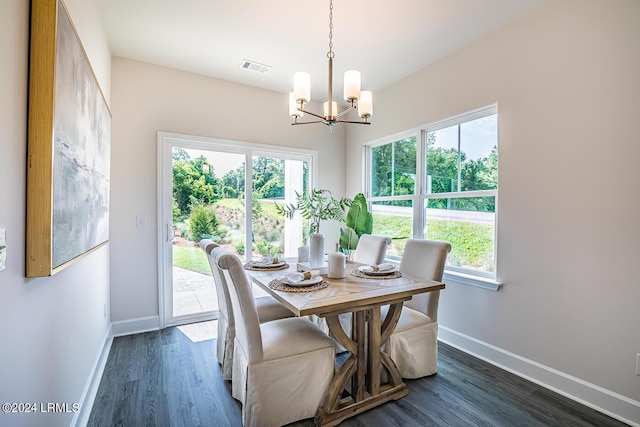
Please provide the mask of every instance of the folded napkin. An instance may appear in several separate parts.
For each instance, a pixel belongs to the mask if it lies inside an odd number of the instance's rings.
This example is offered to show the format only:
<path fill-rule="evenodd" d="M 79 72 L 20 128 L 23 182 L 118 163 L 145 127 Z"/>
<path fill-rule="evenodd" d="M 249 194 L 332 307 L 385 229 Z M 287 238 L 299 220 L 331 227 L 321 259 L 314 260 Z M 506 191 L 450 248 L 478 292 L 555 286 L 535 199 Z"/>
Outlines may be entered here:
<path fill-rule="evenodd" d="M 301 272 L 290 272 L 284 275 L 282 279 L 286 279 L 290 283 L 298 283 L 304 280 L 308 280 L 314 277 L 319 275 L 317 270 L 311 270 L 313 271 Z"/>
<path fill-rule="evenodd" d="M 290 283 L 298 283 L 304 280 L 304 274 L 299 272 L 291 272 L 284 275 L 283 278 Z"/>
<path fill-rule="evenodd" d="M 395 269 L 395 265 L 391 263 L 381 263 L 383 264 L 375 265 L 371 265 L 372 270 L 375 272 L 382 272 L 391 270 Z"/>
<path fill-rule="evenodd" d="M 277 264 L 279 263 L 279 259 L 270 255 L 268 255 L 264 257 L 257 263 L 265 265 L 272 264 Z"/>

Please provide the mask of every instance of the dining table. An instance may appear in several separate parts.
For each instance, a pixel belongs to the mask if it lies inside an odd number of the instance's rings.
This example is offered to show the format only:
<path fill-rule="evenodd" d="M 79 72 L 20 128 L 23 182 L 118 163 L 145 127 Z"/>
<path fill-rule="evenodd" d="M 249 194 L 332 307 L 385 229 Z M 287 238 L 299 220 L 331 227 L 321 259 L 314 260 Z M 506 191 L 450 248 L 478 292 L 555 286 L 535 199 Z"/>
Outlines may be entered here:
<path fill-rule="evenodd" d="M 364 275 L 360 268 L 363 264 L 347 261 L 345 278 L 332 278 L 322 275 L 322 282 L 308 287 L 289 287 L 283 278 L 288 273 L 297 271 L 296 259 L 285 259 L 287 267 L 280 269 L 247 269 L 247 275 L 258 287 L 278 300 L 298 317 L 316 315 L 325 319 L 331 336 L 350 354 L 336 369 L 322 405 L 318 409 L 314 421 L 317 426 L 334 426 L 348 418 L 392 400 L 398 400 L 408 394 L 408 389 L 402 379 L 394 362 L 384 349 L 399 320 L 404 301 L 410 300 L 414 295 L 444 289 L 445 285 L 440 282 L 411 277 L 396 270 L 393 275 Z M 339 320 L 339 315 L 352 312 L 351 333 L 347 333 Z M 382 318 L 381 307 L 389 305 L 386 316 Z"/>

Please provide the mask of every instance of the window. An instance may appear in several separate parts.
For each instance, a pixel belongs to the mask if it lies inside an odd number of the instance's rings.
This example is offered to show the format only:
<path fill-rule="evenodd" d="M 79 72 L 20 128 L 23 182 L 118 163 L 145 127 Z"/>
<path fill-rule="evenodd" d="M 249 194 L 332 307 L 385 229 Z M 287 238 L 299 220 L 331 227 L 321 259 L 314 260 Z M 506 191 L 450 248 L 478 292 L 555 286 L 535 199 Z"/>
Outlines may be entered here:
<path fill-rule="evenodd" d="M 452 244 L 452 250 L 448 257 L 446 271 L 460 276 L 495 279 L 496 204 L 498 187 L 497 108 L 493 106 L 421 128 L 395 138 L 381 141 L 367 147 L 367 190 L 374 219 L 373 233 L 391 236 L 392 242 L 388 251 L 388 258 L 400 260 L 406 240 L 411 237 L 446 241 Z"/>

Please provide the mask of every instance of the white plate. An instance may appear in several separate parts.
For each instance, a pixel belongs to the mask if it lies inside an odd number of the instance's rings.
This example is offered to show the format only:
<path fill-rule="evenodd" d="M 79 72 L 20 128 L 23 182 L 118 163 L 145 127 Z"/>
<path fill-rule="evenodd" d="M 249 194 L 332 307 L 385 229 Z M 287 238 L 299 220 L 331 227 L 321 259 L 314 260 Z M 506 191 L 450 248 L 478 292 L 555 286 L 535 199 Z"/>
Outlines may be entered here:
<path fill-rule="evenodd" d="M 252 266 L 256 268 L 275 268 L 280 267 L 285 265 L 286 263 L 285 261 L 281 261 L 277 263 L 266 263 L 254 262 L 253 261 Z"/>
<path fill-rule="evenodd" d="M 312 278 L 295 283 L 291 283 L 286 277 L 284 277 L 279 280 L 283 283 L 293 287 L 302 287 L 311 286 L 319 283 L 323 280 L 322 276 L 314 276 Z"/>
<path fill-rule="evenodd" d="M 360 272 L 361 272 L 367 275 L 377 276 L 381 276 L 388 275 L 395 273 L 397 271 L 395 267 L 390 269 L 383 270 L 375 272 L 371 266 L 362 266 L 358 268 Z"/>

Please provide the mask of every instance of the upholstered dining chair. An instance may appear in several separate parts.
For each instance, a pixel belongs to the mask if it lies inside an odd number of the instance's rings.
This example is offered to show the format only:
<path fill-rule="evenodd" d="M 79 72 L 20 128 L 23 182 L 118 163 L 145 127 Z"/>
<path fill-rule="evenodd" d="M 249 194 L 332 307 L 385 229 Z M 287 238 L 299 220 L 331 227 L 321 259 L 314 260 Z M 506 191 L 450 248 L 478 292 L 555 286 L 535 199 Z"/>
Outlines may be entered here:
<path fill-rule="evenodd" d="M 210 239 L 204 239 L 199 242 L 201 247 L 207 255 L 213 276 L 216 293 L 218 301 L 219 311 L 217 330 L 217 338 L 216 357 L 221 366 L 222 377 L 226 380 L 232 380 L 233 351 L 235 332 L 235 325 L 233 315 L 233 309 L 224 278 L 211 255 L 211 251 L 220 246 Z M 264 296 L 255 298 L 255 304 L 259 321 L 264 322 L 287 317 L 293 317 L 293 313 L 271 296 Z"/>
<path fill-rule="evenodd" d="M 367 234 L 363 234 L 359 238 L 353 259 L 353 261 L 371 265 L 376 265 L 381 264 L 384 260 L 388 246 L 391 242 L 391 238 L 384 236 L 380 236 Z"/>
<path fill-rule="evenodd" d="M 281 319 L 263 323 L 259 322 L 255 301 L 251 292 L 251 286 L 239 257 L 220 247 L 212 250 L 211 254 L 225 279 L 232 304 L 236 328 L 234 348 L 232 395 L 242 403 L 243 426 L 281 426 L 298 420 L 313 417 L 321 404 L 334 372 L 334 349 L 332 340 L 307 319 L 298 317 Z"/>
<path fill-rule="evenodd" d="M 385 350 L 395 362 L 403 378 L 418 378 L 434 374 L 437 370 L 437 338 L 438 326 L 437 319 L 439 295 L 440 290 L 413 296 L 411 300 L 404 303 L 398 323 L 387 344 Z M 451 244 L 444 242 L 415 239 L 408 239 L 405 246 L 399 270 L 405 275 L 420 279 L 442 281 L 447 255 L 451 249 Z M 382 319 L 387 315 L 388 306 L 381 310 Z"/>

